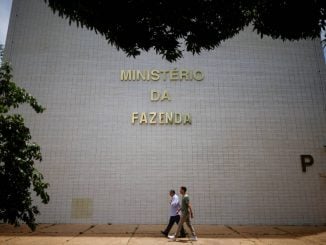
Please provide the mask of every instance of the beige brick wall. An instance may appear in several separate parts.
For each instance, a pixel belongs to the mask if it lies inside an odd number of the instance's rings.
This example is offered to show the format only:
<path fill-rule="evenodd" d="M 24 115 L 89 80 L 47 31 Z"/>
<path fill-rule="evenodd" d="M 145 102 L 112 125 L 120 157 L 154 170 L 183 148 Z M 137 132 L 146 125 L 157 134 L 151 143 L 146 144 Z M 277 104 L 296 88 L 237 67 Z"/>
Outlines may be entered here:
<path fill-rule="evenodd" d="M 152 52 L 146 53 L 134 59 L 108 45 L 104 39 L 93 32 L 67 25 L 67 21 L 55 16 L 42 0 L 14 0 L 6 48 L 6 57 L 12 62 L 15 80 L 33 94 L 48 109 L 40 116 L 27 107 L 22 109 L 35 141 L 41 144 L 44 160 L 38 167 L 51 185 L 49 192 L 52 201 L 46 206 L 40 204 L 42 214 L 38 217 L 38 222 L 92 223 L 166 223 L 168 216 L 168 190 L 183 185 L 187 186 L 194 206 L 196 223 L 247 224 L 326 224 L 326 179 L 319 177 L 319 173 L 326 172 L 326 122 L 325 113 L 326 107 L 325 66 L 319 41 L 284 42 L 260 37 L 249 30 L 222 44 L 216 50 L 193 56 L 189 54 L 176 63 L 168 63 Z M 200 69 L 206 74 L 202 82 L 120 82 L 120 69 L 175 69 Z M 192 125 L 131 125 L 130 114 L 134 112 L 162 111 L 187 112 L 192 114 Z M 169 90 L 172 101 L 151 102 L 149 95 L 150 89 Z M 304 174 L 301 169 L 300 154 L 311 154 L 316 162 Z M 87 205 L 79 207 L 74 200 L 87 200 Z"/>

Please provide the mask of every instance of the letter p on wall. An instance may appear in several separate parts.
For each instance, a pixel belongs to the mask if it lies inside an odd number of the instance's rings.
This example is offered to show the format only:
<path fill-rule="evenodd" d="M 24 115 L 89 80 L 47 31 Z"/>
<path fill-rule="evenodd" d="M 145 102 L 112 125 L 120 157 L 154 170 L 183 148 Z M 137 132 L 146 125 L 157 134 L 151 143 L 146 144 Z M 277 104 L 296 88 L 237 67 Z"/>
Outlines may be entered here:
<path fill-rule="evenodd" d="M 314 162 L 314 160 L 312 156 L 310 155 L 301 155 L 300 158 L 301 158 L 302 172 L 306 172 L 307 170 L 306 171 L 307 166 L 312 166 Z"/>

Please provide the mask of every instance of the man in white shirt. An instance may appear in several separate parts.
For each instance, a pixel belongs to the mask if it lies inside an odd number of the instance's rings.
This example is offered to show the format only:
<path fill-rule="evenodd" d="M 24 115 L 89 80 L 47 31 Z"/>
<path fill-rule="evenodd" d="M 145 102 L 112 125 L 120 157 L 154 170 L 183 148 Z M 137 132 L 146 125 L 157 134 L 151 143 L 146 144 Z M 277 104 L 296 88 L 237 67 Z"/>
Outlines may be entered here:
<path fill-rule="evenodd" d="M 181 214 L 181 219 L 179 223 L 178 228 L 175 235 L 171 235 L 167 236 L 173 241 L 177 241 L 175 240 L 179 237 L 182 237 L 178 235 L 180 234 L 181 236 L 181 231 L 183 223 L 186 223 L 189 229 L 191 230 L 192 236 L 190 239 L 192 241 L 197 241 L 198 239 L 191 221 L 191 218 L 192 220 L 194 216 L 193 213 L 193 209 L 191 203 L 190 205 L 190 200 L 189 195 L 185 192 L 187 192 L 187 188 L 185 186 L 181 186 L 180 189 L 180 194 L 182 195 Z"/>
<path fill-rule="evenodd" d="M 180 211 L 180 205 L 179 198 L 176 194 L 174 190 L 170 190 L 169 195 L 171 196 L 170 205 L 170 216 L 169 223 L 164 231 L 161 231 L 162 234 L 167 237 L 174 223 L 179 224 L 180 218 L 179 209 Z M 180 237 L 186 237 L 186 234 L 184 229 L 182 225 L 182 227 L 180 231 Z"/>

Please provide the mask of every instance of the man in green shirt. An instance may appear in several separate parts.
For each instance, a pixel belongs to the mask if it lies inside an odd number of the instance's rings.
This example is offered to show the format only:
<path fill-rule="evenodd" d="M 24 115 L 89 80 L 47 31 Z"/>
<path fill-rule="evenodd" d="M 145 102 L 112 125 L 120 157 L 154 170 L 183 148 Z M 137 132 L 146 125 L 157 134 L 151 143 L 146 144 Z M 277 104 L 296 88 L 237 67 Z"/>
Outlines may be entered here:
<path fill-rule="evenodd" d="M 193 218 L 193 212 L 192 208 L 188 194 L 186 194 L 187 190 L 187 188 L 183 186 L 181 186 L 180 189 L 180 193 L 182 196 L 181 213 L 181 217 L 176 234 L 168 237 L 175 242 L 177 237 L 178 238 L 179 235 L 182 227 L 185 222 L 189 228 L 192 234 L 191 240 L 193 241 L 197 241 L 197 237 L 193 226 L 191 223 L 191 219 Z"/>

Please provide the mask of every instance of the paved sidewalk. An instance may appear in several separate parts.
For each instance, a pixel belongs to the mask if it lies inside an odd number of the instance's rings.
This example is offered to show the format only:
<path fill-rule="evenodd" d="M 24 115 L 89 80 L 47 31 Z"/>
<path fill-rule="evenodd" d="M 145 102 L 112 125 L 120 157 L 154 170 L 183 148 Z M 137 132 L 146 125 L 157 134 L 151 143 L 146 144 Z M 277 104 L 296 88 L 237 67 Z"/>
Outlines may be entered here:
<path fill-rule="evenodd" d="M 86 224 L 43 224 L 39 225 L 36 231 L 32 232 L 24 225 L 17 228 L 4 224 L 0 224 L 0 244 L 27 245 L 37 244 L 52 245 L 62 244 L 73 245 L 83 245 L 87 244 L 92 245 L 118 245 L 122 244 L 127 245 L 178 244 L 182 243 L 189 244 L 214 244 L 233 245 L 237 244 L 246 245 L 258 245 L 273 244 L 277 245 L 306 244 L 313 244 L 326 245 L 326 226 L 237 226 L 215 225 L 194 225 L 198 235 L 198 241 L 193 242 L 186 238 L 183 238 L 175 242 L 170 241 L 159 233 L 166 225 L 116 225 L 100 224 L 96 225 Z"/>

